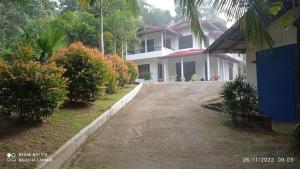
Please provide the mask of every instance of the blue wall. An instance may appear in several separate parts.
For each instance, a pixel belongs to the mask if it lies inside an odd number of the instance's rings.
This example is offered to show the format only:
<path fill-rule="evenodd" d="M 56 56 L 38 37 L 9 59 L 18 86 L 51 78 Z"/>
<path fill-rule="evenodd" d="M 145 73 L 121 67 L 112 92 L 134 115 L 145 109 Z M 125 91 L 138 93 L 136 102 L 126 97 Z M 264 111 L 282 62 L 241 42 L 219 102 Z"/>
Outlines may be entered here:
<path fill-rule="evenodd" d="M 271 117 L 273 121 L 282 122 L 296 122 L 296 105 L 297 101 L 296 74 L 297 45 L 289 45 L 286 46 L 275 48 L 271 50 L 261 51 L 257 52 L 256 56 L 257 72 L 257 77 L 259 104 L 259 108 L 260 112 L 266 115 Z"/>

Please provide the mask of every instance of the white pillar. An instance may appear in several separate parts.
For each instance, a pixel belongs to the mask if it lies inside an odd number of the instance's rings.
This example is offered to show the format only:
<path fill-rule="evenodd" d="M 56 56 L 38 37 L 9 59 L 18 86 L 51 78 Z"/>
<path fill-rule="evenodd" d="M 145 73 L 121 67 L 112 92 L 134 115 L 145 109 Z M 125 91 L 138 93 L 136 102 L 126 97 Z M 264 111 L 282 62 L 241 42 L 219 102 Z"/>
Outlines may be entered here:
<path fill-rule="evenodd" d="M 207 80 L 209 81 L 211 79 L 210 74 L 210 65 L 209 52 L 207 55 Z"/>
<path fill-rule="evenodd" d="M 183 57 L 179 58 L 181 59 L 181 81 L 185 81 L 184 72 L 184 66 L 183 61 Z"/>
<path fill-rule="evenodd" d="M 217 75 L 219 76 L 219 80 L 221 80 L 220 66 L 220 60 L 218 56 L 217 58 Z"/>
<path fill-rule="evenodd" d="M 168 68 L 167 59 L 165 59 L 164 62 L 164 67 L 163 65 L 164 69 L 164 82 L 167 82 L 168 80 L 168 75 L 167 77 L 168 72 Z"/>
<path fill-rule="evenodd" d="M 145 46 L 145 52 L 146 54 L 148 50 L 147 47 L 147 37 L 145 33 L 145 40 L 144 38 L 145 44 L 144 42 Z"/>
<path fill-rule="evenodd" d="M 161 30 L 161 50 L 163 50 L 164 45 L 164 41 L 163 30 Z"/>

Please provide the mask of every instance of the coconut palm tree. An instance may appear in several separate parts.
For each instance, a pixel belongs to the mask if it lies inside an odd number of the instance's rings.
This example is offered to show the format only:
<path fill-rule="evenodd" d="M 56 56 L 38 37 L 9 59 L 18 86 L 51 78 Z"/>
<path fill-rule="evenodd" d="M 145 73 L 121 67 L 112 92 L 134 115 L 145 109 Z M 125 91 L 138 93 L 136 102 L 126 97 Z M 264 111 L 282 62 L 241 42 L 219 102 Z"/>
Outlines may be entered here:
<path fill-rule="evenodd" d="M 206 40 L 200 24 L 199 19 L 200 14 L 199 13 L 198 8 L 202 1 L 200 0 L 174 0 L 176 4 L 179 4 L 183 13 L 184 16 L 186 16 L 191 25 L 192 30 L 196 36 L 197 37 L 198 37 L 200 41 L 202 41 L 206 42 Z M 79 0 L 80 5 L 86 7 L 97 5 L 97 6 L 100 10 L 99 9 L 100 21 L 100 45 L 100 49 L 103 53 L 104 48 L 103 35 L 103 7 L 104 9 L 106 3 L 109 3 L 109 0 Z M 138 0 L 125 0 L 125 5 L 126 3 L 125 9 L 132 12 L 134 15 L 138 15 L 139 11 Z"/>

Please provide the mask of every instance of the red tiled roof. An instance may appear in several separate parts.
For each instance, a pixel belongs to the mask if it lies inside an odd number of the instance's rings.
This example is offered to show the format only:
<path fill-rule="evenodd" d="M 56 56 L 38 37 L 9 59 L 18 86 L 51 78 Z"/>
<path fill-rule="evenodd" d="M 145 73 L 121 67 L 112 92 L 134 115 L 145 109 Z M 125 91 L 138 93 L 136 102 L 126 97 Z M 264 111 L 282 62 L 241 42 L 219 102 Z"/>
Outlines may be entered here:
<path fill-rule="evenodd" d="M 175 52 L 171 54 L 164 56 L 160 57 L 160 59 L 172 58 L 183 57 L 193 56 L 199 54 L 200 54 L 205 50 L 203 49 L 192 49 L 188 50 Z"/>

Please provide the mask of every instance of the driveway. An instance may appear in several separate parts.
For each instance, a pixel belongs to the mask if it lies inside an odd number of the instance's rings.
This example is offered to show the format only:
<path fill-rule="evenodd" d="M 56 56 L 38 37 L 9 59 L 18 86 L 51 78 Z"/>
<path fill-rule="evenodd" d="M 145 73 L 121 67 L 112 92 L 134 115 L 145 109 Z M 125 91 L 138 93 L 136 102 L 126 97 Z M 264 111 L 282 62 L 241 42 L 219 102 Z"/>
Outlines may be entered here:
<path fill-rule="evenodd" d="M 293 168 L 294 164 L 247 163 L 243 163 L 243 158 L 252 157 L 267 157 L 279 155 L 286 157 L 285 151 L 287 150 L 288 136 L 284 135 L 276 136 L 273 134 L 262 132 L 246 132 L 232 128 L 227 122 L 229 121 L 223 113 L 213 111 L 200 107 L 203 102 L 216 98 L 223 83 L 221 82 L 196 82 L 192 83 L 172 83 L 146 84 L 138 95 L 125 107 L 95 133 L 64 167 L 71 169 L 203 169 L 213 169 L 268 168 L 272 166 L 276 168 Z"/>

